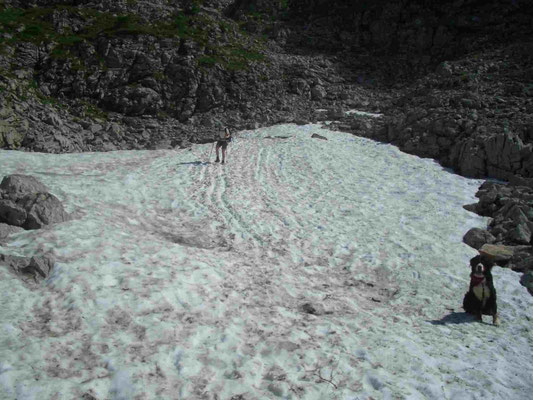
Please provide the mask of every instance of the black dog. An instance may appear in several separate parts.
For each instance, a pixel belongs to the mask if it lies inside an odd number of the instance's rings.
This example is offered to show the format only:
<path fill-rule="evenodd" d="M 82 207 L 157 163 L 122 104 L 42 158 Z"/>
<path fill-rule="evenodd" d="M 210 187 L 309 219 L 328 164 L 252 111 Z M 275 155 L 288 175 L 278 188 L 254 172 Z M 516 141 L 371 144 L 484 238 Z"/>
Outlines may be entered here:
<path fill-rule="evenodd" d="M 469 290 L 465 295 L 463 301 L 463 307 L 466 312 L 475 315 L 480 322 L 482 319 L 482 315 L 492 315 L 494 325 L 499 325 L 499 318 L 497 312 L 497 298 L 496 291 L 493 284 L 493 278 L 491 272 L 494 263 L 478 255 L 470 260 L 471 270 L 471 278 Z"/>

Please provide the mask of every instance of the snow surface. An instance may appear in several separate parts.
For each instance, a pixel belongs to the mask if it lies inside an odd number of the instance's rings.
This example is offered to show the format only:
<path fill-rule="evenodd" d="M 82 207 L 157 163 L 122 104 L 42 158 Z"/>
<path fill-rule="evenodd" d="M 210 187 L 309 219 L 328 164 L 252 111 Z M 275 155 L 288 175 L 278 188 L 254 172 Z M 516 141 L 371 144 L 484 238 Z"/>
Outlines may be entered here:
<path fill-rule="evenodd" d="M 36 176 L 60 198 L 77 219 L 48 229 L 15 234 L 0 252 L 26 256 L 53 250 L 58 260 L 53 273 L 41 289 L 32 289 L 4 267 L 0 269 L 0 399 L 77 399 L 88 393 L 98 399 L 324 399 L 529 399 L 532 391 L 532 340 L 533 299 L 519 283 L 517 273 L 497 267 L 494 272 L 502 325 L 495 328 L 487 316 L 483 324 L 474 322 L 459 309 L 468 284 L 468 260 L 477 253 L 461 242 L 462 235 L 472 226 L 485 226 L 487 221 L 461 208 L 471 202 L 480 182 L 451 174 L 433 161 L 401 153 L 396 147 L 313 126 L 286 125 L 239 133 L 228 149 L 228 165 L 206 164 L 212 144 L 195 146 L 192 150 L 129 151 L 56 155 L 1 151 L 1 174 L 23 173 Z M 307 302 L 315 308 L 315 315 L 302 311 Z M 328 142 L 311 138 L 312 132 L 328 137 Z M 265 137 L 290 136 L 286 140 Z"/>
<path fill-rule="evenodd" d="M 374 118 L 379 118 L 383 117 L 383 114 L 379 113 L 374 113 L 366 112 L 358 110 L 348 110 L 350 111 L 346 111 L 346 115 L 352 115 L 369 117 Z"/>

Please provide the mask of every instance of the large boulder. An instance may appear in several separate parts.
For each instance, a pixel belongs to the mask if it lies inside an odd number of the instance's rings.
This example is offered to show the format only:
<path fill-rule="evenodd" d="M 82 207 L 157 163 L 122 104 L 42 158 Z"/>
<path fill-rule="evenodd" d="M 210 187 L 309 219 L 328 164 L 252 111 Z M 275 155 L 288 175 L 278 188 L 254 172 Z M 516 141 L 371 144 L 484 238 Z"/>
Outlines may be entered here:
<path fill-rule="evenodd" d="M 34 194 L 28 195 L 21 199 L 19 203 L 23 206 L 27 213 L 27 217 L 25 222 L 22 226 L 26 229 L 39 229 L 47 225 L 68 221 L 68 215 L 65 211 L 62 204 L 58 198 L 49 193 L 38 193 Z"/>
<path fill-rule="evenodd" d="M 63 222 L 69 219 L 69 216 L 64 209 L 62 204 L 58 198 L 48 192 L 48 188 L 32 176 L 20 175 L 11 175 L 5 177 L 0 185 L 0 223 L 5 223 L 9 225 L 21 227 L 25 229 L 39 229 L 46 225 Z"/>
<path fill-rule="evenodd" d="M 0 189 L 1 189 L 9 194 L 17 197 L 28 194 L 33 193 L 43 192 L 47 192 L 50 190 L 48 188 L 34 177 L 26 175 L 14 174 L 12 175 L 5 176 L 0 185 Z"/>

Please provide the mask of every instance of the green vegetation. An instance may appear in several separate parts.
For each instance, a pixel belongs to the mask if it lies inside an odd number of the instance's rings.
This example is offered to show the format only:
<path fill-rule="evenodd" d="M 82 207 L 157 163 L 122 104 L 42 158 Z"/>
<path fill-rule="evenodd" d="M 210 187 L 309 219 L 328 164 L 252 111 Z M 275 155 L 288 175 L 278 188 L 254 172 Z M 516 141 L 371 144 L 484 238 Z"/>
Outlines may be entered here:
<path fill-rule="evenodd" d="M 265 56 L 256 50 L 233 46 L 225 46 L 213 50 L 213 54 L 201 56 L 197 59 L 198 65 L 202 67 L 212 67 L 218 64 L 228 71 L 235 71 L 247 68 L 251 62 L 264 61 Z"/>
<path fill-rule="evenodd" d="M 182 38 L 203 39 L 202 28 L 195 28 L 195 25 L 201 25 L 201 19 L 197 16 L 189 16 L 182 13 L 175 14 L 171 19 L 158 21 L 152 24 L 148 24 L 135 14 L 115 15 L 90 9 L 78 9 L 66 6 L 61 6 L 54 8 L 31 8 L 27 9 L 7 8 L 0 6 L 0 33 L 8 33 L 12 37 L 7 42 L 11 44 L 22 41 L 38 44 L 47 43 L 55 43 L 59 46 L 73 46 L 84 41 L 91 41 L 102 35 L 109 36 L 138 35 L 144 34 L 162 38 Z M 85 21 L 84 28 L 75 34 L 71 32 L 59 33 L 54 30 L 51 17 L 53 12 L 59 10 L 74 14 Z"/>

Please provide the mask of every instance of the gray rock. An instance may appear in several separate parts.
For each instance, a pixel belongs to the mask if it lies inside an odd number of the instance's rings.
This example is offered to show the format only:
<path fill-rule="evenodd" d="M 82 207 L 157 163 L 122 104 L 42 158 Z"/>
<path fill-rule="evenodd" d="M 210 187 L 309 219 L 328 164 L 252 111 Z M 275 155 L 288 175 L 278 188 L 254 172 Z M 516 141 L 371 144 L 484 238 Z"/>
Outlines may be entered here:
<path fill-rule="evenodd" d="M 531 270 L 526 273 L 523 274 L 520 280 L 520 283 L 527 288 L 527 289 L 532 296 L 533 294 L 533 270 L 532 272 Z"/>
<path fill-rule="evenodd" d="M 515 204 L 510 206 L 508 211 L 503 213 L 505 217 L 509 218 L 515 222 L 517 224 L 527 224 L 528 220 L 528 218 L 524 212 L 525 210 L 527 213 L 527 207 Z"/>
<path fill-rule="evenodd" d="M 50 224 L 68 221 L 69 217 L 65 211 L 61 202 L 53 195 L 49 193 L 39 193 L 25 196 L 19 203 L 27 211 L 27 218 L 23 226 L 26 229 L 38 229 Z"/>
<path fill-rule="evenodd" d="M 485 143 L 485 148 L 487 156 L 487 163 L 491 166 L 499 170 L 507 171 L 511 172 L 517 170 L 521 167 L 521 151 L 524 146 L 520 138 L 519 137 L 508 132 L 504 133 L 491 138 Z"/>
<path fill-rule="evenodd" d="M 463 242 L 477 250 L 481 248 L 485 244 L 491 244 L 495 242 L 496 238 L 490 233 L 486 230 L 478 228 L 472 228 L 465 234 L 463 238 Z"/>
<path fill-rule="evenodd" d="M 318 101 L 324 99 L 327 95 L 327 93 L 324 87 L 319 85 L 315 86 L 311 89 L 311 96 L 312 100 Z"/>
<path fill-rule="evenodd" d="M 12 271 L 18 275 L 22 275 L 31 276 L 35 282 L 39 281 L 48 277 L 52 271 L 56 259 L 51 255 L 48 254 L 44 255 L 37 255 L 30 258 L 0 254 L 0 263 L 8 266 Z"/>
<path fill-rule="evenodd" d="M 532 236 L 531 230 L 529 229 L 528 225 L 521 223 L 507 233 L 507 239 L 513 243 L 524 244 L 530 244 Z"/>
<path fill-rule="evenodd" d="M 23 257 L 15 256 L 0 254 L 0 264 L 6 265 L 7 266 L 14 272 L 18 274 L 20 273 L 20 270 L 28 266 L 30 260 L 27 258 Z"/>
<path fill-rule="evenodd" d="M 26 210 L 17 204 L 10 200 L 0 200 L 0 222 L 4 222 L 10 225 L 17 226 L 21 226 L 25 223 L 27 216 Z"/>
<path fill-rule="evenodd" d="M 43 279 L 48 277 L 52 270 L 55 262 L 54 258 L 50 256 L 33 256 L 28 265 L 20 270 L 21 273 L 28 274 L 32 275 L 35 279 L 41 278 Z"/>
<path fill-rule="evenodd" d="M 17 197 L 32 193 L 44 192 L 48 192 L 49 190 L 45 185 L 38 181 L 35 177 L 26 175 L 14 174 L 12 175 L 5 176 L 0 185 L 0 189 L 4 190 L 4 191 Z"/>
<path fill-rule="evenodd" d="M 44 122 L 46 123 L 57 128 L 61 127 L 63 125 L 63 121 L 61 119 L 57 114 L 53 113 L 50 113 L 45 117 Z"/>
<path fill-rule="evenodd" d="M 22 231 L 23 229 L 17 226 L 12 226 L 4 223 L 0 223 L 0 241 L 2 241 L 6 239 L 12 234 Z"/>
<path fill-rule="evenodd" d="M 475 213 L 478 213 L 478 205 L 477 203 L 473 203 L 471 204 L 463 205 L 463 208 L 468 211 Z"/>
<path fill-rule="evenodd" d="M 316 134 L 312 134 L 311 138 L 314 138 L 324 140 L 329 140 L 325 137 L 320 135 L 315 133 Z"/>
<path fill-rule="evenodd" d="M 292 93 L 302 96 L 309 96 L 310 92 L 310 87 L 306 80 L 305 80 L 301 78 L 297 78 L 291 82 L 290 86 Z"/>
<path fill-rule="evenodd" d="M 304 303 L 299 307 L 301 311 L 308 314 L 317 315 L 321 315 L 325 313 L 324 307 L 320 304 Z"/>
<path fill-rule="evenodd" d="M 486 172 L 486 164 L 483 151 L 479 144 L 470 138 L 453 147 L 452 152 L 452 159 L 456 158 L 455 164 L 460 173 L 465 176 L 477 178 L 485 176 Z"/>
<path fill-rule="evenodd" d="M 514 262 L 513 265 L 512 269 L 516 271 L 524 272 L 533 271 L 533 256 L 531 256 L 523 259 L 517 262 Z"/>

